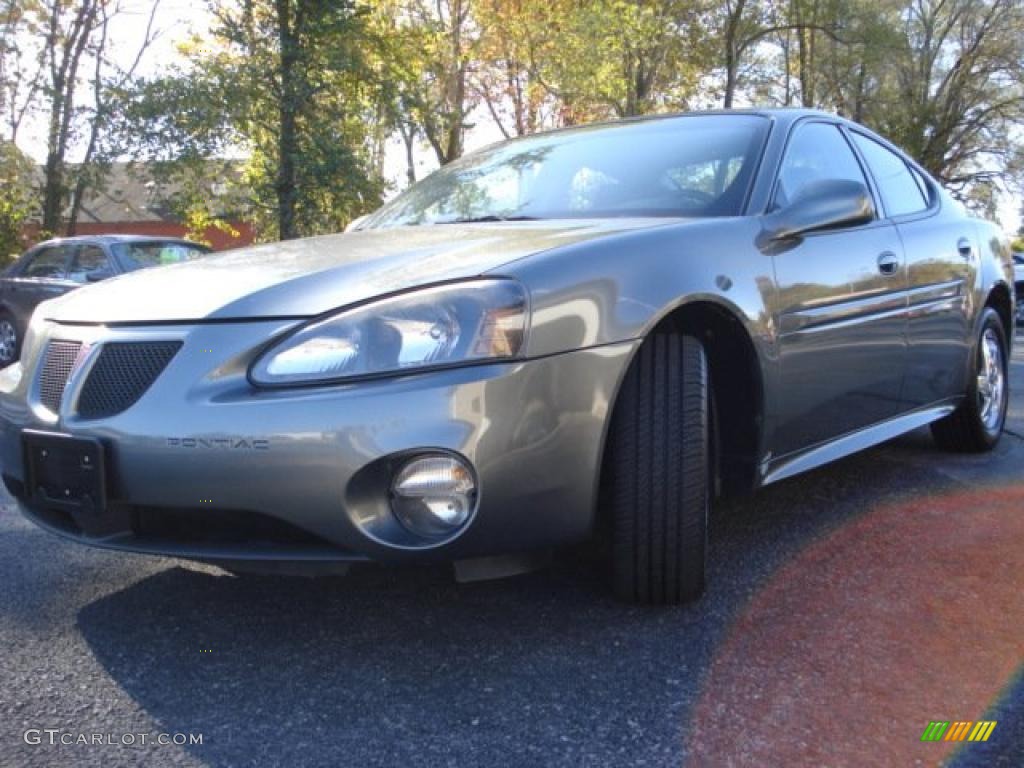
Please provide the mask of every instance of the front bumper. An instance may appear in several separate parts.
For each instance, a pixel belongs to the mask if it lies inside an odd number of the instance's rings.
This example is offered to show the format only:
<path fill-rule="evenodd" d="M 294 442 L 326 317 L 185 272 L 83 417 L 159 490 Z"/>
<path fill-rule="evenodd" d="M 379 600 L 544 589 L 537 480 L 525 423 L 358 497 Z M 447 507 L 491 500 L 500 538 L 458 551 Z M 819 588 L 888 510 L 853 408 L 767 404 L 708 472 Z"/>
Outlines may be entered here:
<path fill-rule="evenodd" d="M 172 326 L 110 327 L 37 324 L 25 339 L 22 364 L 0 372 L 0 464 L 5 482 L 28 517 L 53 531 L 96 546 L 207 560 L 345 560 L 463 559 L 539 548 L 585 538 L 593 527 L 603 434 L 614 394 L 637 342 L 631 341 L 532 360 L 483 365 L 338 386 L 267 391 L 254 388 L 246 378 L 246 368 L 265 341 L 286 329 L 294 320 Z M 401 546 L 374 538 L 360 521 L 387 512 L 390 460 L 426 449 L 456 452 L 470 461 L 478 478 L 478 509 L 471 523 L 457 537 L 437 545 Z M 100 524 L 31 502 L 24 475 L 21 434 L 26 428 L 98 438 L 107 449 L 108 512 Z M 92 359 L 106 342 L 179 339 L 184 345 L 142 397 L 124 412 L 104 419 L 85 419 L 76 414 L 76 400 Z M 41 353 L 50 339 L 80 341 L 90 349 L 68 380 L 58 416 L 40 405 L 35 394 Z"/>

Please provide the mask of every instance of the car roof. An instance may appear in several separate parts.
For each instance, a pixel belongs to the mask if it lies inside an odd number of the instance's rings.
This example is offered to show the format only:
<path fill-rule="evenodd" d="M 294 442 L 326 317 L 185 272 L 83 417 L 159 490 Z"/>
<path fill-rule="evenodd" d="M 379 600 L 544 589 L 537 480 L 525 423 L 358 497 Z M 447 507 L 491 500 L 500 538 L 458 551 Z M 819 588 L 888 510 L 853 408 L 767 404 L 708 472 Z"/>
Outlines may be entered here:
<path fill-rule="evenodd" d="M 818 117 L 868 130 L 863 126 L 839 115 L 818 109 L 802 107 L 749 107 L 740 108 L 696 110 L 656 113 L 609 119 L 564 126 L 515 137 L 494 143 L 489 146 L 510 142 L 517 142 L 548 135 L 555 135 L 596 128 L 694 117 L 717 116 L 753 116 L 762 117 L 787 126 L 805 117 Z M 487 148 L 481 147 L 468 155 Z"/>
<path fill-rule="evenodd" d="M 35 247 L 64 244 L 85 243 L 102 243 L 106 244 L 121 243 L 164 243 L 171 242 L 203 247 L 201 243 L 196 243 L 187 239 L 173 236 L 136 235 L 132 234 L 100 234 L 98 235 L 83 235 L 53 238 L 38 243 Z"/>

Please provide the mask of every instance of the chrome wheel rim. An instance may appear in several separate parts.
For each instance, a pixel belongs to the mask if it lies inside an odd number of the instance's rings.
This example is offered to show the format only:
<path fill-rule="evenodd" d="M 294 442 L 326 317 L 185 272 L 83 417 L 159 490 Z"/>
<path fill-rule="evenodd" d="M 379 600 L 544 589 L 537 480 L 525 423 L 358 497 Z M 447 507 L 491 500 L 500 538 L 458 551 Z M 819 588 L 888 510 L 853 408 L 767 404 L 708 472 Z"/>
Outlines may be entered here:
<path fill-rule="evenodd" d="M 977 382 L 977 393 L 980 418 L 986 430 L 991 431 L 997 428 L 1001 420 L 1006 391 L 1002 349 L 998 336 L 992 328 L 987 328 L 982 336 L 978 363 Z"/>
<path fill-rule="evenodd" d="M 0 320 L 0 364 L 8 364 L 14 361 L 17 344 L 17 334 L 12 322 L 8 320 Z"/>

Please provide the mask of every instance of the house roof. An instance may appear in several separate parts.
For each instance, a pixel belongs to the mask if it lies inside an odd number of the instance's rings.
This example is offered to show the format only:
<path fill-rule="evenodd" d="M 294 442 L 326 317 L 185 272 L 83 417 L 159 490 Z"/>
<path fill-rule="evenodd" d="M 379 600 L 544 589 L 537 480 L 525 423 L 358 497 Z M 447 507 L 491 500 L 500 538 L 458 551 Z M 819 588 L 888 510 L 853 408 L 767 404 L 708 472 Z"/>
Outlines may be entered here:
<path fill-rule="evenodd" d="M 147 179 L 143 168 L 125 163 L 114 163 L 103 189 L 88 189 L 82 202 L 79 220 L 96 222 L 155 221 L 165 220 L 169 213 L 167 206 L 157 199 L 157 185 L 153 180 Z"/>
<path fill-rule="evenodd" d="M 177 221 L 168 202 L 181 191 L 181 185 L 173 181 L 156 181 L 147 164 L 120 162 L 111 165 L 100 189 L 91 188 L 86 191 L 78 218 L 78 222 L 111 223 Z M 224 194 L 223 178 L 239 174 L 238 164 L 228 161 L 210 162 L 208 185 L 211 198 L 215 199 Z"/>

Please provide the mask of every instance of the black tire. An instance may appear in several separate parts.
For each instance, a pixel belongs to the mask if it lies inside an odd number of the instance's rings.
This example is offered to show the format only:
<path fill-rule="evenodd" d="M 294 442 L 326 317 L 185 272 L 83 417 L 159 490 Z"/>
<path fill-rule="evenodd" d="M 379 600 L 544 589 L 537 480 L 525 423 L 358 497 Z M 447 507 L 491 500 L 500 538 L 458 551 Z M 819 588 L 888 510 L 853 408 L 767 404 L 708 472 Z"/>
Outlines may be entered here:
<path fill-rule="evenodd" d="M 966 397 L 954 412 L 931 425 L 931 429 L 936 445 L 945 450 L 963 452 L 982 452 L 990 450 L 998 443 L 1004 426 L 1008 401 L 1008 369 L 1006 336 L 1003 324 L 997 312 L 991 308 L 984 308 L 980 328 L 976 339 Z M 983 399 L 979 392 L 979 375 L 982 371 L 984 358 L 983 343 L 987 333 L 993 333 L 998 342 L 999 362 L 1002 373 L 1002 384 L 1000 402 L 996 405 L 998 409 L 987 422 L 984 416 Z"/>
<path fill-rule="evenodd" d="M 710 431 L 709 374 L 706 356 L 701 342 L 694 337 L 658 331 L 644 341 L 623 382 L 611 421 L 602 500 L 612 524 L 612 575 L 615 594 L 626 601 L 654 604 L 676 604 L 696 599 L 704 590 L 709 506 Z"/>
<path fill-rule="evenodd" d="M 21 336 L 13 316 L 8 311 L 4 310 L 0 312 L 0 328 L 4 329 L 1 332 L 5 338 L 8 332 L 13 332 L 14 336 L 13 345 L 4 344 L 0 344 L 0 369 L 4 368 L 18 360 L 20 354 Z M 9 326 L 9 331 L 3 326 Z M 6 351 L 9 345 L 11 350 Z"/>

